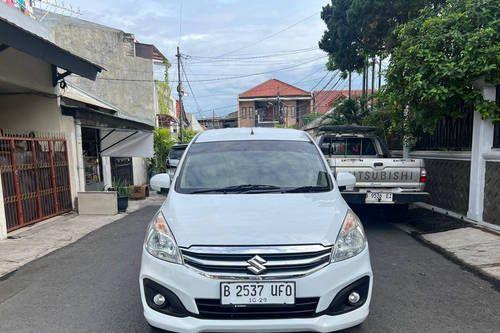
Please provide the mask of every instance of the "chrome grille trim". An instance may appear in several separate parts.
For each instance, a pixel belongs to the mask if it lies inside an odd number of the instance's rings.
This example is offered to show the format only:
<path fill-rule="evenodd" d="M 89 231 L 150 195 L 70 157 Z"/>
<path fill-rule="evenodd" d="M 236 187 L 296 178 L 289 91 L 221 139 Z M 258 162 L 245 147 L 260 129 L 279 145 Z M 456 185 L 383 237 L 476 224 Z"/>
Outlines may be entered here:
<path fill-rule="evenodd" d="M 203 275 L 211 278 L 230 279 L 250 279 L 259 280 L 279 278 L 289 278 L 303 276 L 310 274 L 326 266 L 330 263 L 332 248 L 331 246 L 326 247 L 321 245 L 305 245 L 297 246 L 274 246 L 238 247 L 234 246 L 228 247 L 202 247 L 196 246 L 188 248 L 181 248 L 184 265 L 193 270 Z M 260 274 L 253 274 L 249 269 L 249 265 L 248 261 L 257 255 L 265 259 L 265 263 L 266 271 Z"/>

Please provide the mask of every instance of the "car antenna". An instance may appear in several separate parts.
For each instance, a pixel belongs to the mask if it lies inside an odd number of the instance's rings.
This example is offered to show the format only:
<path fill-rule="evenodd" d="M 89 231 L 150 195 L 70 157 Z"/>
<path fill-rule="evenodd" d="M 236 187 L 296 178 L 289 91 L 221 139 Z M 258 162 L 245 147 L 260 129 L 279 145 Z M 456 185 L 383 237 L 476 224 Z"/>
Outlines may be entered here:
<path fill-rule="evenodd" d="M 254 135 L 253 127 L 252 129 L 251 127 L 251 131 L 250 135 Z"/>

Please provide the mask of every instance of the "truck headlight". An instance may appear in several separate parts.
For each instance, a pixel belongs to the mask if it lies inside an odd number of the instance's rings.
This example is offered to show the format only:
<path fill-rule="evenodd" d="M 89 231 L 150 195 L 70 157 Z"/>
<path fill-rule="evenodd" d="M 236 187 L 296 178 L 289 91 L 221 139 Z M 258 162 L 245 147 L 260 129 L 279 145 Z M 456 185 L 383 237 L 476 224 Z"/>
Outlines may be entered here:
<path fill-rule="evenodd" d="M 367 243 L 363 227 L 361 222 L 357 215 L 353 211 L 349 209 L 347 213 L 333 249 L 332 262 L 338 262 L 353 257 L 362 252 L 365 248 Z"/>
<path fill-rule="evenodd" d="M 145 247 L 148 253 L 157 258 L 169 262 L 181 264 L 182 262 L 181 256 L 178 247 L 165 219 L 160 209 L 150 223 L 147 230 L 145 240 Z"/>

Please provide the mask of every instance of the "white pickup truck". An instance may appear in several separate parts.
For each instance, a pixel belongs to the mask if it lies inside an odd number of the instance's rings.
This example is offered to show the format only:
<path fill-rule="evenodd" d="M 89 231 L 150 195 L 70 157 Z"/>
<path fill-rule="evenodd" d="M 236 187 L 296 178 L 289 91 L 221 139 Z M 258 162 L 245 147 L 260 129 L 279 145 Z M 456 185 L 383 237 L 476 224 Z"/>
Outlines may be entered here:
<path fill-rule="evenodd" d="M 340 172 L 349 172 L 356 177 L 355 187 L 342 189 L 343 198 L 350 204 L 398 204 L 399 208 L 406 209 L 409 203 L 424 201 L 428 198 L 429 194 L 424 191 L 426 179 L 426 172 L 423 160 L 411 158 L 407 159 L 393 157 L 385 144 L 378 136 L 374 134 L 375 128 L 362 126 L 344 125 L 340 126 L 323 126 L 318 128 L 316 139 L 335 176 Z"/>

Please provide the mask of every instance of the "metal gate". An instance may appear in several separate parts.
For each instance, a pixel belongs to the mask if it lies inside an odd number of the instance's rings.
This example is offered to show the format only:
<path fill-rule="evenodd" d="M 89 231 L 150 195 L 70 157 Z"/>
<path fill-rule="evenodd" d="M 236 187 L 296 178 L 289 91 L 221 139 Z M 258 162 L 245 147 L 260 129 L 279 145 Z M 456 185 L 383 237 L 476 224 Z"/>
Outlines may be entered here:
<path fill-rule="evenodd" d="M 14 137 L 0 137 L 0 168 L 7 225 L 7 231 L 11 231 L 16 229 L 71 210 L 72 208 L 66 139 L 53 139 Z"/>

